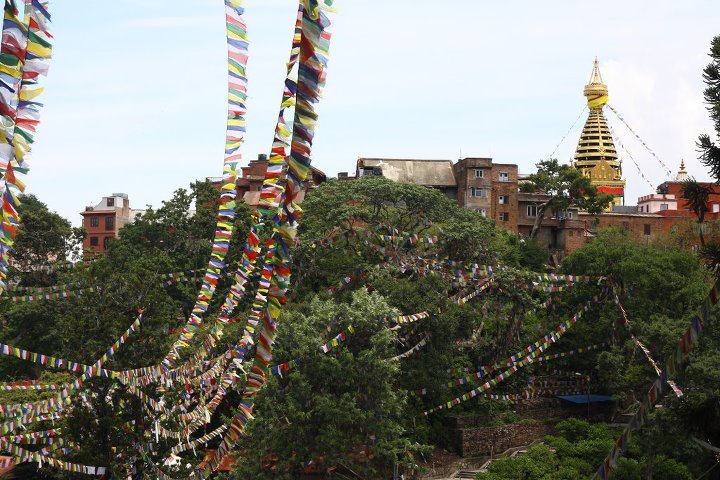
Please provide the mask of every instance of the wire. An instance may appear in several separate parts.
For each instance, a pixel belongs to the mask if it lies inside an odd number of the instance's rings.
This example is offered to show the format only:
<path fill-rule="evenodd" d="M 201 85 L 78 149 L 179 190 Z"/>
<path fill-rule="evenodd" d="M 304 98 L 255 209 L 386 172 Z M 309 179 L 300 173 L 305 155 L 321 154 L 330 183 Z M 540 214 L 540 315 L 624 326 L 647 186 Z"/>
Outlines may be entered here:
<path fill-rule="evenodd" d="M 628 129 L 637 139 L 648 151 L 658 162 L 665 170 L 667 172 L 667 176 L 670 177 L 672 176 L 672 172 L 669 168 L 654 152 L 640 137 L 617 111 L 609 104 L 607 104 L 608 107 L 616 116 Z"/>
<path fill-rule="evenodd" d="M 575 127 L 578 122 L 587 108 L 587 105 L 585 105 L 580 113 L 566 133 L 562 138 L 548 158 L 550 159 L 554 157 L 555 154 L 561 145 L 567 137 L 572 131 Z"/>
<path fill-rule="evenodd" d="M 650 181 L 650 180 L 646 178 L 641 169 L 639 165 L 632 155 L 617 136 L 614 131 L 612 127 L 608 123 L 608 127 L 612 137 L 616 145 L 623 149 L 632 162 L 636 167 L 639 175 L 647 182 L 650 187 L 654 189 L 655 187 Z"/>

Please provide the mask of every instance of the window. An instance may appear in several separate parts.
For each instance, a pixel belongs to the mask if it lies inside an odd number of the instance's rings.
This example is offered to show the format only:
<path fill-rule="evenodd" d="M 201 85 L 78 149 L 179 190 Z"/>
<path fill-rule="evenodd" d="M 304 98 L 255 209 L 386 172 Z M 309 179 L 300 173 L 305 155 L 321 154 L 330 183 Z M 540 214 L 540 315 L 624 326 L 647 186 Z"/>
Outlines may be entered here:
<path fill-rule="evenodd" d="M 108 199 L 107 197 L 107 206 L 109 207 L 113 207 L 114 205 L 114 199 L 113 197 L 109 197 Z"/>
<path fill-rule="evenodd" d="M 501 204 L 509 204 L 509 197 L 504 195 L 500 195 L 499 197 L 498 195 L 498 203 Z"/>
<path fill-rule="evenodd" d="M 651 233 L 651 225 L 649 224 L 644 224 L 644 234 L 645 236 L 649 236 Z"/>
<path fill-rule="evenodd" d="M 364 176 L 372 176 L 373 174 L 373 169 L 371 168 L 364 168 L 361 175 Z"/>
<path fill-rule="evenodd" d="M 669 209 L 669 205 L 667 204 L 661 204 L 660 206 L 660 210 L 663 211 L 667 210 Z"/>
<path fill-rule="evenodd" d="M 114 217 L 110 216 L 106 216 L 105 219 L 105 230 L 114 230 Z"/>
<path fill-rule="evenodd" d="M 474 169 L 474 174 L 475 178 L 484 178 L 484 171 L 481 169 Z"/>
<path fill-rule="evenodd" d="M 720 213 L 720 204 L 713 204 L 712 207 L 712 212 L 715 213 Z"/>
<path fill-rule="evenodd" d="M 471 187 L 471 195 L 474 197 L 487 198 L 488 196 L 488 190 L 487 188 L 477 187 Z"/>
<path fill-rule="evenodd" d="M 99 217 L 96 216 L 92 216 L 90 219 L 90 226 L 93 227 L 99 227 Z"/>
<path fill-rule="evenodd" d="M 90 238 L 90 245 L 93 246 L 98 246 L 98 237 L 93 236 L 91 237 Z"/>
<path fill-rule="evenodd" d="M 527 217 L 536 217 L 537 215 L 537 205 L 528 205 L 527 208 Z"/>
<path fill-rule="evenodd" d="M 501 212 L 503 213 L 499 213 L 498 220 L 499 218 L 499 221 L 505 222 L 509 221 L 509 213 L 507 212 Z"/>
<path fill-rule="evenodd" d="M 567 212 L 564 212 L 564 218 L 570 220 L 573 218 L 573 212 L 569 211 L 565 211 Z"/>
<path fill-rule="evenodd" d="M 486 217 L 487 217 L 487 210 L 483 208 L 479 208 L 481 209 L 478 209 L 478 214 L 479 212 L 481 216 Z"/>
<path fill-rule="evenodd" d="M 105 237 L 103 241 L 103 248 L 106 250 L 108 250 L 110 241 L 111 241 L 112 237 Z"/>
<path fill-rule="evenodd" d="M 509 180 L 509 173 L 507 172 L 500 172 L 499 175 L 499 181 L 504 182 L 508 182 Z"/>

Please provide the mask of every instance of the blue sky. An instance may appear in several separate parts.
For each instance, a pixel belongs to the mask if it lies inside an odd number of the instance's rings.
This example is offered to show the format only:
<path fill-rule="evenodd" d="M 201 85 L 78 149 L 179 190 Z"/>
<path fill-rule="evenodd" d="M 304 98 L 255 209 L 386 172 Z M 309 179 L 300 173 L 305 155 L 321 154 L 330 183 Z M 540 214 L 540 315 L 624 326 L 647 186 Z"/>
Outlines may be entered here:
<path fill-rule="evenodd" d="M 519 164 L 521 172 L 530 173 L 539 159 L 549 157 L 585 106 L 582 90 L 597 55 L 614 106 L 664 163 L 674 171 L 683 157 L 692 176 L 707 178 L 693 145 L 698 134 L 712 130 L 702 99 L 701 69 L 707 64 L 710 39 L 720 33 L 720 2 L 714 0 L 634 2 L 611 0 L 599 3 L 556 1 L 491 2 L 475 0 L 338 0 L 328 79 L 315 143 L 313 164 L 332 176 L 341 171 L 353 171 L 357 156 L 457 159 L 461 156 L 491 156 L 498 162 Z M 113 192 L 129 193 L 132 207 L 156 206 L 193 180 L 221 174 L 226 106 L 224 11 L 222 0 L 125 0 L 113 2 L 52 1 L 54 55 L 42 100 L 45 104 L 27 179 L 28 190 L 77 225 L 80 211 Z M 294 0 L 246 0 L 250 39 L 248 135 L 243 153 L 248 160 L 268 151 L 277 114 L 296 6 Z M 666 180 L 659 163 L 609 111 L 607 119 L 653 186 Z M 639 175 L 627 152 L 622 149 L 629 204 L 653 189 Z M 571 157 L 586 115 L 582 116 L 554 154 L 564 162 Z"/>

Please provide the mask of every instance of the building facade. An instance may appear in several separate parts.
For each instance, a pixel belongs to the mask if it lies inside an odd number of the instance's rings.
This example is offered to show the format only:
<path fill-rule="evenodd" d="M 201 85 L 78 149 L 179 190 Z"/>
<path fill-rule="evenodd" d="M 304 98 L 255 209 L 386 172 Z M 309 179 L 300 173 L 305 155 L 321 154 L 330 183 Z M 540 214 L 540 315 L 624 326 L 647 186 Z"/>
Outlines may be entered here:
<path fill-rule="evenodd" d="M 123 193 L 114 193 L 110 196 L 104 198 L 94 206 L 88 206 L 79 214 L 83 217 L 82 226 L 87 230 L 87 235 L 83 241 L 83 248 L 86 252 L 99 253 L 105 253 L 112 239 L 117 238 L 119 230 L 124 226 L 132 221 L 139 211 L 131 209 L 128 195 Z"/>
<path fill-rule="evenodd" d="M 437 189 L 444 193 L 448 198 L 455 199 L 457 195 L 457 183 L 453 171 L 453 162 L 449 160 L 396 159 L 382 158 L 359 158 L 356 163 L 356 178 L 368 176 L 381 176 L 400 183 L 415 184 Z"/>
<path fill-rule="evenodd" d="M 266 155 L 260 154 L 257 159 L 250 161 L 248 165 L 241 168 L 241 174 L 236 180 L 237 192 L 238 198 L 242 198 L 252 209 L 256 208 L 259 202 L 261 192 L 264 179 L 268 164 L 268 160 Z M 305 188 L 298 196 L 298 201 L 302 201 L 306 192 L 316 187 L 327 180 L 325 173 L 312 166 L 305 182 Z M 207 177 L 206 180 L 212 183 L 219 189 L 222 184 L 222 177 Z"/>
<path fill-rule="evenodd" d="M 453 165 L 453 172 L 457 188 L 457 201 L 461 207 L 471 209 L 486 217 L 493 219 L 502 228 L 517 233 L 518 201 L 518 166 L 513 164 L 494 164 L 491 158 L 463 158 Z"/>

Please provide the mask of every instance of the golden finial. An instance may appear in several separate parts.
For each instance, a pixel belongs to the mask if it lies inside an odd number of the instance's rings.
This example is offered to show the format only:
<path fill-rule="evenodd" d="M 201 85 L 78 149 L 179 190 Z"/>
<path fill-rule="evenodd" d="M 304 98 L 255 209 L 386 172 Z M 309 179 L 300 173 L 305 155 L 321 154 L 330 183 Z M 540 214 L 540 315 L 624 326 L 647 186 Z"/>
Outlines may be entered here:
<path fill-rule="evenodd" d="M 689 179 L 688 174 L 688 173 L 685 168 L 684 159 L 681 159 L 681 163 L 680 168 L 676 176 L 675 180 L 676 182 L 680 182 L 685 181 Z"/>
<path fill-rule="evenodd" d="M 608 101 L 608 88 L 603 82 L 599 67 L 599 62 L 596 56 L 593 67 L 589 83 L 585 87 L 583 92 L 588 101 L 588 107 L 592 109 L 601 109 Z"/>

